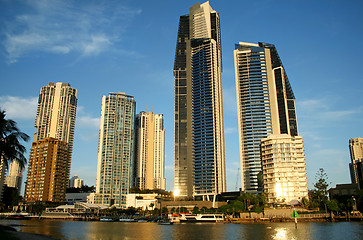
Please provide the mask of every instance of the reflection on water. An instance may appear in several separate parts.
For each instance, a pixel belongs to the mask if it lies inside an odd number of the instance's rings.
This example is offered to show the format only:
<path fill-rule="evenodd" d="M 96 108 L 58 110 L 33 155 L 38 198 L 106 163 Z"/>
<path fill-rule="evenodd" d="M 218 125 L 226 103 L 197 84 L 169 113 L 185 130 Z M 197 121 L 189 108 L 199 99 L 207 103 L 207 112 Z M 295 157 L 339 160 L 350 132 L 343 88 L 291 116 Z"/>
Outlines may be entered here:
<path fill-rule="evenodd" d="M 23 224 L 26 226 L 20 226 L 19 230 L 33 233 L 49 235 L 55 238 L 67 240 L 79 240 L 84 239 L 97 240 L 120 239 L 128 240 L 145 239 L 168 239 L 179 240 L 186 239 L 190 240 L 197 239 L 204 239 L 208 240 L 213 239 L 264 239 L 269 240 L 332 239 L 360 239 L 363 234 L 363 224 L 359 222 L 325 223 L 298 223 L 298 227 L 296 230 L 294 223 L 272 223 L 250 224 L 215 224 L 211 223 L 205 224 L 190 224 L 159 225 L 155 223 L 132 223 L 110 222 L 80 222 L 49 220 L 39 220 L 7 221 L 1 220 L 0 224 Z"/>

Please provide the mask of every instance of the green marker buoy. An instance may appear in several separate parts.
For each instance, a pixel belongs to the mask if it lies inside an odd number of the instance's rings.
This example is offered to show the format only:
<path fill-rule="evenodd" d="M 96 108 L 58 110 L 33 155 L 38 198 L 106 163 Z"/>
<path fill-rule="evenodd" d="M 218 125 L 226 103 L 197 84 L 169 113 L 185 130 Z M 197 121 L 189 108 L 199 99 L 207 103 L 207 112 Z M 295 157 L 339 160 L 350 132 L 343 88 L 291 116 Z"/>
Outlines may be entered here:
<path fill-rule="evenodd" d="M 297 219 L 299 216 L 296 210 L 293 210 L 292 217 L 293 219 L 294 217 L 295 223 L 295 227 L 297 230 Z"/>

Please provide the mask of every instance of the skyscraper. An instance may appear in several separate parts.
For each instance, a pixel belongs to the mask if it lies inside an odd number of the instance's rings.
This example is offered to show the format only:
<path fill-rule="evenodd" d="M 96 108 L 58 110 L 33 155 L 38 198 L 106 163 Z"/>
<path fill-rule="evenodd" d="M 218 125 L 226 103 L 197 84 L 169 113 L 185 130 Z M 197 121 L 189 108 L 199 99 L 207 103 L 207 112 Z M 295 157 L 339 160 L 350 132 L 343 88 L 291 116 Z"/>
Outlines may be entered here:
<path fill-rule="evenodd" d="M 241 167 L 241 183 L 242 190 L 255 191 L 262 190 L 262 186 L 258 185 L 258 175 L 261 171 L 261 161 L 260 146 L 261 140 L 271 134 L 287 134 L 291 136 L 298 136 L 295 108 L 295 98 L 280 58 L 274 45 L 270 44 L 262 43 L 257 44 L 240 42 L 234 51 L 236 86 L 238 118 L 240 155 Z"/>
<path fill-rule="evenodd" d="M 19 194 L 20 194 L 22 181 L 22 177 L 23 169 L 17 161 L 13 161 L 10 163 L 8 175 L 5 180 L 7 186 L 10 187 L 15 188 L 17 189 Z"/>
<path fill-rule="evenodd" d="M 152 112 L 141 112 L 136 116 L 135 153 L 135 167 L 136 185 L 141 189 L 161 189 L 165 190 L 165 178 L 164 173 L 165 159 L 165 131 L 163 121 L 163 114 L 155 114 Z"/>
<path fill-rule="evenodd" d="M 38 103 L 37 114 L 35 122 L 35 132 L 29 160 L 28 171 L 25 193 L 25 201 L 64 201 L 65 193 L 68 183 L 71 161 L 77 102 L 77 90 L 73 88 L 67 83 L 59 82 L 55 84 L 50 82 L 47 86 L 41 88 Z M 46 190 L 50 195 L 45 195 Z"/>
<path fill-rule="evenodd" d="M 197 3 L 189 9 L 189 14 L 180 17 L 174 66 L 175 88 L 175 170 L 174 192 L 181 197 L 203 196 L 205 200 L 226 190 L 224 135 L 223 102 L 221 73 L 222 71 L 219 14 L 211 8 L 208 1 L 202 4 Z"/>
<path fill-rule="evenodd" d="M 349 146 L 351 159 L 351 163 L 349 164 L 352 183 L 357 184 L 359 189 L 363 189 L 363 138 L 359 137 L 357 138 L 353 138 L 349 140 Z"/>
<path fill-rule="evenodd" d="M 95 203 L 108 206 L 126 207 L 126 196 L 129 192 L 129 188 L 134 185 L 133 179 L 134 179 L 132 170 L 133 168 L 134 134 L 135 120 L 135 111 L 136 103 L 133 97 L 122 93 L 109 93 L 109 96 L 103 96 L 102 103 L 100 126 L 99 136 L 98 157 L 97 173 L 96 186 Z"/>

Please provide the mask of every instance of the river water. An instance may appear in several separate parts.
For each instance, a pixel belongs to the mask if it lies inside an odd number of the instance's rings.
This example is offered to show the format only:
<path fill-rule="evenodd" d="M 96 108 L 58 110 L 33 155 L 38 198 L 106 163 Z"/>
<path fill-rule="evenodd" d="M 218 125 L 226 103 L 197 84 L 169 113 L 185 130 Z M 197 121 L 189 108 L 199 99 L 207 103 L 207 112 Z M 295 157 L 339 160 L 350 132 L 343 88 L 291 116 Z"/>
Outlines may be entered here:
<path fill-rule="evenodd" d="M 340 222 L 336 223 L 322 222 L 299 222 L 296 230 L 294 223 L 252 223 L 248 224 L 198 223 L 192 223 L 168 225 L 159 225 L 156 223 L 133 223 L 111 222 L 92 222 L 72 221 L 50 220 L 24 220 L 20 221 L 12 220 L 1 220 L 0 224 L 7 225 L 22 225 L 15 228 L 21 231 L 32 233 L 47 235 L 60 239 L 69 240 L 107 240 L 111 239 L 136 240 L 140 239 L 157 240 L 161 239 L 186 240 L 200 239 L 207 240 L 214 239 L 218 240 L 229 239 L 284 239 L 289 240 L 294 239 L 298 240 L 303 239 L 330 239 L 359 240 L 363 239 L 363 223 L 359 222 Z"/>

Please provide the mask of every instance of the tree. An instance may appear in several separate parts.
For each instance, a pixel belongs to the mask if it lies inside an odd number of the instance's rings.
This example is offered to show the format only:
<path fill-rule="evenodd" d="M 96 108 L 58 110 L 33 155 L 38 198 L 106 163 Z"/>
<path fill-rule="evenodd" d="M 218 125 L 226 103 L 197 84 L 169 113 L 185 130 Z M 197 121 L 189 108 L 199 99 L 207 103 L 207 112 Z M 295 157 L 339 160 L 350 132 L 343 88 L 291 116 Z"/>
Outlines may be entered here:
<path fill-rule="evenodd" d="M 9 119 L 5 119 L 6 116 L 5 111 L 0 110 L 0 160 L 4 162 L 6 169 L 9 163 L 14 160 L 18 162 L 21 167 L 24 167 L 27 161 L 24 155 L 27 149 L 21 144 L 19 140 L 27 141 L 31 138 L 26 134 L 19 130 L 15 121 Z"/>
<path fill-rule="evenodd" d="M 329 185 L 328 181 L 328 177 L 323 168 L 320 168 L 316 174 L 316 181 L 314 184 L 314 188 L 315 188 L 311 193 L 311 197 L 319 203 L 320 207 L 323 207 L 324 203 L 328 200 L 328 189 Z"/>

